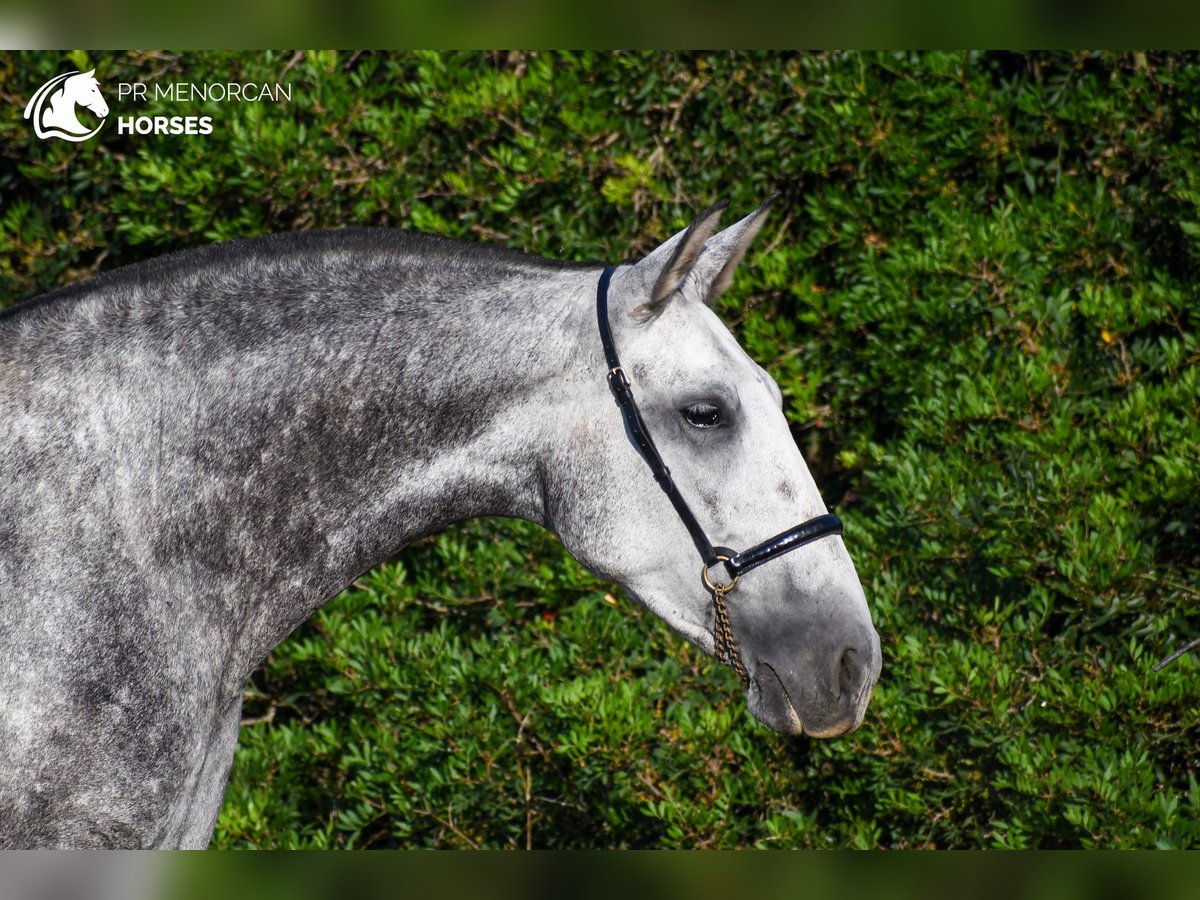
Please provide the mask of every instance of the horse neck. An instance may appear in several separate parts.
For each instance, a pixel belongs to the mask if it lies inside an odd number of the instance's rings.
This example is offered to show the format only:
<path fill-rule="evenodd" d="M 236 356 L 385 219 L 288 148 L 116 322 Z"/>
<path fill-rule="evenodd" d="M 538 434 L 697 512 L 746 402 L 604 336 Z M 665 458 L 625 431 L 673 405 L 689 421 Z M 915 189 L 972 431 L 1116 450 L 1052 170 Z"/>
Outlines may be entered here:
<path fill-rule="evenodd" d="M 579 338 L 596 274 L 572 269 L 475 278 L 426 266 L 421 272 L 374 270 L 298 265 L 295 271 L 271 271 L 269 281 L 290 285 L 285 292 L 240 284 L 237 272 L 207 292 L 233 296 L 200 316 L 161 306 L 137 331 L 170 336 L 173 362 L 151 376 L 159 405 L 157 464 L 149 478 L 157 496 L 150 542 L 156 559 L 197 558 L 224 607 L 248 601 L 249 626 L 237 654 L 252 666 L 296 625 L 357 575 L 393 556 L 403 545 L 458 521 L 483 515 L 506 515 L 541 522 L 545 517 L 542 474 L 554 436 L 543 434 L 545 404 L 559 401 L 583 351 Z"/>
<path fill-rule="evenodd" d="M 73 131 L 82 131 L 86 130 L 78 120 L 75 101 L 67 97 L 67 90 L 65 86 L 52 95 L 49 101 L 49 114 L 43 118 L 51 120 L 51 125 Z"/>

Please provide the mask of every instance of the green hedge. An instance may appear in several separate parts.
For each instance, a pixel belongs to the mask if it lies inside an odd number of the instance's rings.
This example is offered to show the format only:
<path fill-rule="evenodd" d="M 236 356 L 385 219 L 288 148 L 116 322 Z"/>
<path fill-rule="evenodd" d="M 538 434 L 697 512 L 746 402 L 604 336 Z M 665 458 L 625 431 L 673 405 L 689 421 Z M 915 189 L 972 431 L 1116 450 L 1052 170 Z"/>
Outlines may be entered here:
<path fill-rule="evenodd" d="M 356 223 L 418 228 L 559 257 L 624 259 L 647 249 L 720 197 L 745 212 L 778 189 L 780 204 L 722 306 L 725 319 L 781 384 L 795 435 L 830 503 L 838 508 L 884 644 L 884 673 L 863 728 L 834 742 L 785 741 L 752 721 L 731 677 L 573 563 L 553 538 L 531 525 L 493 520 L 470 523 L 409 548 L 396 564 L 371 573 L 302 626 L 251 679 L 239 751 L 215 840 L 216 846 L 1045 847 L 1200 847 L 1197 662 L 1189 655 L 1155 674 L 1151 665 L 1200 630 L 1200 326 L 1200 69 L 1194 56 L 1143 54 L 129 54 L 0 56 L 0 92 L 11 112 L 0 121 L 0 303 L 8 304 L 106 268 L 233 236 Z M 96 63 L 101 81 L 292 81 L 291 104 L 199 104 L 188 112 L 216 117 L 209 138 L 121 137 L 110 128 L 89 145 L 34 142 L 18 108 L 52 74 Z"/>

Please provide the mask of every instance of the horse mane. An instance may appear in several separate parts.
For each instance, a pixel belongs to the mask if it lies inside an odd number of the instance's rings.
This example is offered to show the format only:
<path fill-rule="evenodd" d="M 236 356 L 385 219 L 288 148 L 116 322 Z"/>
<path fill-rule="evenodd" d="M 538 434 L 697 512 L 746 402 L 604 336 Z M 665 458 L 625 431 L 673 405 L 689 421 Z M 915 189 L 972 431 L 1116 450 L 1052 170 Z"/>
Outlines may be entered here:
<path fill-rule="evenodd" d="M 236 279 L 249 284 L 291 274 L 317 282 L 323 273 L 350 269 L 450 273 L 465 281 L 486 282 L 521 274 L 536 275 L 566 270 L 602 268 L 603 262 L 551 259 L 496 245 L 387 228 L 350 227 L 271 234 L 186 249 L 121 267 L 53 290 L 0 313 L 0 328 L 35 310 L 55 317 L 86 301 L 96 300 L 124 307 L 170 299 L 185 300 L 204 296 Z"/>

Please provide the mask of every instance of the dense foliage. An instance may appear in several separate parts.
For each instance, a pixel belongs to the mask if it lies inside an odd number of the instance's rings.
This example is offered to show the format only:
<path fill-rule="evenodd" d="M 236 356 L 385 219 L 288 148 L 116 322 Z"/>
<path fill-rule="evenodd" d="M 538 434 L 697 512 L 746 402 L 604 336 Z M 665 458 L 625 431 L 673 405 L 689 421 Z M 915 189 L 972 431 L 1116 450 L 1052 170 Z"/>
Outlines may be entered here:
<path fill-rule="evenodd" d="M 731 677 L 581 569 L 540 528 L 501 520 L 470 523 L 416 545 L 333 601 L 274 652 L 248 686 L 245 722 L 216 846 L 1049 847 L 1200 846 L 1197 661 L 1189 654 L 1155 674 L 1153 664 L 1200 631 L 1200 321 L 1200 68 L 1193 57 L 1147 54 L 189 54 L 0 56 L 0 304 L 118 265 L 231 236 L 353 223 L 394 225 L 501 243 L 546 256 L 619 259 L 637 255 L 722 196 L 740 213 L 779 190 L 778 208 L 722 306 L 725 319 L 781 384 L 796 437 L 830 503 L 839 511 L 884 644 L 884 672 L 863 728 L 834 742 L 786 741 L 754 723 Z M 58 72 L 96 64 L 101 81 L 291 81 L 290 104 L 195 103 L 186 113 L 213 115 L 216 131 L 205 138 L 117 135 L 112 127 L 87 145 L 35 141 L 18 113 L 33 89 Z"/>

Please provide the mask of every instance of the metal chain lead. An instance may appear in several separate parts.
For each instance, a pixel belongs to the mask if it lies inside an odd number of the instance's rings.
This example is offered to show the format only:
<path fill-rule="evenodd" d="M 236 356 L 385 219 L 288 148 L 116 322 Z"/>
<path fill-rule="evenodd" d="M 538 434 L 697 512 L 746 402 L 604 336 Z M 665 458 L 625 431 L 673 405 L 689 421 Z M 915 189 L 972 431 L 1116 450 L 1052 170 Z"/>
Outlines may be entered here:
<path fill-rule="evenodd" d="M 714 602 L 715 621 L 714 626 L 714 634 L 715 654 L 718 661 L 734 670 L 743 684 L 748 686 L 749 678 L 741 658 L 731 625 L 725 600 L 728 589 L 723 590 L 715 586 L 712 591 Z"/>

